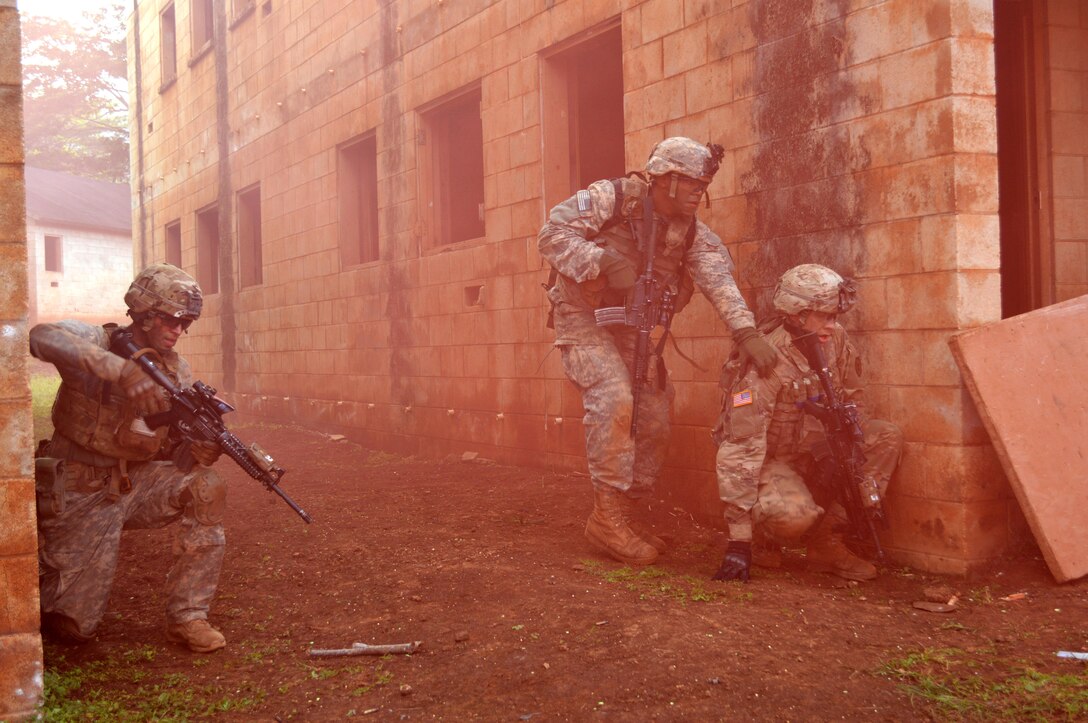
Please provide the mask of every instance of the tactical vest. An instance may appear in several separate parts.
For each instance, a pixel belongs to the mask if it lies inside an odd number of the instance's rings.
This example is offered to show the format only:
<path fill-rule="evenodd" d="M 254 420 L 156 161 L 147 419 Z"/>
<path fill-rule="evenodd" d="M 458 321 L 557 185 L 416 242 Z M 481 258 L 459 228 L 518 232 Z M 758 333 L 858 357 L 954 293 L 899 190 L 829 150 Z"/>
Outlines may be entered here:
<path fill-rule="evenodd" d="M 56 431 L 75 444 L 103 456 L 130 461 L 146 461 L 155 458 L 162 447 L 168 433 L 166 426 L 154 431 L 147 428 L 117 384 L 101 381 L 86 391 L 66 382 L 62 382 L 52 409 L 51 417 Z M 175 376 L 171 369 L 165 369 L 170 376 Z M 107 338 L 111 329 L 107 328 Z"/>
<path fill-rule="evenodd" d="M 645 259 L 638 247 L 637 231 L 641 225 L 642 198 L 638 191 L 646 186 L 641 180 L 625 177 L 611 180 L 616 195 L 613 214 L 596 235 L 589 239 L 602 246 L 615 250 L 631 263 L 637 274 L 641 275 L 645 267 Z M 693 217 L 681 242 L 669 248 L 665 245 L 668 229 L 666 224 L 658 224 L 653 276 L 676 293 L 675 312 L 679 312 L 690 302 L 695 290 L 693 280 L 683 264 L 683 257 L 694 242 L 697 222 Z M 625 294 L 608 288 L 607 278 L 602 276 L 576 284 L 589 309 L 625 305 Z M 556 273 L 554 269 L 548 286 L 554 285 Z M 566 278 L 568 284 L 575 283 Z"/>

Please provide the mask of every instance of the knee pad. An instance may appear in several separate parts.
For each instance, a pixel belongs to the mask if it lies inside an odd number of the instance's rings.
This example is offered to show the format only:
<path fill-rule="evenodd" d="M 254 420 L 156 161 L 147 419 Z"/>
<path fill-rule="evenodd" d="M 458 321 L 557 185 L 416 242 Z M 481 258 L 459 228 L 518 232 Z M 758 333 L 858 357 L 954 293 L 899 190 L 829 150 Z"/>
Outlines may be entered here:
<path fill-rule="evenodd" d="M 192 513 L 194 518 L 203 525 L 216 525 L 222 522 L 226 505 L 226 485 L 216 473 L 209 469 L 203 469 L 193 475 L 188 487 L 192 500 Z"/>

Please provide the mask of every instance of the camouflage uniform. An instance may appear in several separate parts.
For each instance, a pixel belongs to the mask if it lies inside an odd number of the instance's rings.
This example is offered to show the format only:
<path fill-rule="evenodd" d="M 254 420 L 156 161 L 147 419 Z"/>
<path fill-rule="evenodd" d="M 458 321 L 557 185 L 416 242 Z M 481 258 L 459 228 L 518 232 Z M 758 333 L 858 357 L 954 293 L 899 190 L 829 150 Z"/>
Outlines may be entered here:
<path fill-rule="evenodd" d="M 537 239 L 540 253 L 560 274 L 548 294 L 554 310 L 555 344 L 561 351 L 564 370 L 582 393 L 588 465 L 594 484 L 607 486 L 639 496 L 647 494 L 657 479 L 668 443 L 670 405 L 674 392 L 658 358 L 649 360 L 649 382 L 640 395 L 638 439 L 632 440 L 629 435 L 632 407 L 631 376 L 637 331 L 629 327 L 600 327 L 595 323 L 594 309 L 624 304 L 624 296 L 608 288 L 599 264 L 605 248 L 612 248 L 630 260 L 636 269 L 642 269 L 635 233 L 642 226 L 642 199 L 647 193 L 647 180 L 634 176 L 623 180 L 623 203 L 617 223 L 607 224 L 616 211 L 616 190 L 612 181 L 600 180 L 553 208 Z M 731 330 L 754 326 L 754 319 L 735 283 L 731 259 L 720 238 L 703 223 L 691 217 L 659 218 L 655 269 L 658 277 L 678 292 L 677 311 L 690 299 L 695 287 L 702 291 Z"/>
<path fill-rule="evenodd" d="M 57 613 L 72 620 L 77 638 L 89 638 L 103 618 L 115 571 L 122 529 L 158 528 L 179 521 L 173 541 L 174 564 L 167 578 L 167 619 L 174 624 L 206 619 L 216 589 L 224 554 L 225 538 L 222 517 L 226 488 L 214 471 L 198 464 L 188 475 L 164 459 L 169 448 L 165 427 L 152 433 L 126 398 L 119 385 L 125 360 L 109 351 L 109 334 L 114 326 L 98 327 L 74 320 L 34 326 L 29 335 L 33 356 L 56 365 L 62 380 L 52 412 L 55 434 L 40 452 L 46 458 L 63 460 L 62 472 L 53 478 L 38 475 L 40 588 L 42 617 Z M 192 385 L 189 363 L 172 351 L 160 353 L 163 370 L 181 387 Z"/>
<path fill-rule="evenodd" d="M 720 497 L 726 504 L 725 513 L 731 540 L 752 540 L 754 524 L 772 539 L 781 543 L 796 543 L 820 519 L 828 500 L 815 501 L 804 478 L 812 472 L 814 449 L 825 440 L 821 423 L 798 407 L 799 402 L 819 396 L 819 381 L 800 351 L 792 344 L 792 336 L 783 325 L 766 332 L 766 338 L 779 352 L 779 362 L 773 374 L 765 379 L 751 370 L 737 377 L 739 364 L 735 359 L 726 366 L 724 408 L 714 432 L 718 443 L 717 470 Z M 899 459 L 902 445 L 902 434 L 896 426 L 883 420 L 863 420 L 865 464 L 861 471 L 873 479 L 883 495 Z M 860 391 L 856 385 L 861 371 L 859 359 L 843 328 L 838 325 L 825 350 L 842 400 L 860 402 Z M 835 503 L 826 511 L 845 522 L 844 510 Z"/>

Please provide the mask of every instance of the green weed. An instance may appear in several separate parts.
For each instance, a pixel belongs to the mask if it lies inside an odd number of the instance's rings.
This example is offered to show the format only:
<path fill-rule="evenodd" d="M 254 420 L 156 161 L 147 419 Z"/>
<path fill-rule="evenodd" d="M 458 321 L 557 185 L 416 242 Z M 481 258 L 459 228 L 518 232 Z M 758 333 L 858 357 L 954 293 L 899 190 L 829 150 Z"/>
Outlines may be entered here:
<path fill-rule="evenodd" d="M 215 712 L 248 710 L 264 699 L 263 691 L 248 688 L 227 692 L 219 686 L 193 683 L 182 673 L 157 674 L 145 665 L 155 658 L 156 650 L 149 646 L 141 646 L 80 666 L 66 668 L 63 656 L 52 662 L 44 674 L 44 690 L 40 713 L 43 720 L 62 723 L 91 720 L 107 720 L 125 723 L 140 721 L 185 721 L 210 715 Z M 101 688 L 107 683 L 111 686 L 107 692 Z"/>
<path fill-rule="evenodd" d="M 931 649 L 927 648 L 886 663 L 877 670 L 877 674 L 897 680 L 912 698 L 924 701 L 934 707 L 937 719 L 1033 721 L 1082 718 L 1088 714 L 1088 676 L 1081 674 L 1054 674 L 1041 672 L 1021 661 L 1007 661 L 997 657 L 993 648 L 968 652 L 957 648 Z"/>
<path fill-rule="evenodd" d="M 683 604 L 690 602 L 712 602 L 723 598 L 722 592 L 705 588 L 703 580 L 689 575 L 676 575 L 657 567 L 651 566 L 637 570 L 628 567 L 614 568 L 606 568 L 599 562 L 592 560 L 582 560 L 581 564 L 587 573 L 599 577 L 607 583 L 621 586 L 625 589 L 638 594 L 641 598 L 654 597 L 664 597 L 673 599 Z"/>

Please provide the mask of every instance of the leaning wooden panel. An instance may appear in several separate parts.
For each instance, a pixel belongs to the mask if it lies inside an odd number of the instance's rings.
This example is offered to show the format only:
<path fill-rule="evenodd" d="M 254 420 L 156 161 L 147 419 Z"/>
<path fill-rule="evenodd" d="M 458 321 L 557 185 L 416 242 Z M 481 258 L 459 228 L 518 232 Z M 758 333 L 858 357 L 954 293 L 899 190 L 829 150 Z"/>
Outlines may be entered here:
<path fill-rule="evenodd" d="M 1088 337 L 1088 296 L 1084 296 L 955 335 L 950 341 L 951 349 L 1019 502 L 1052 574 L 1061 583 L 1088 574 Z"/>

